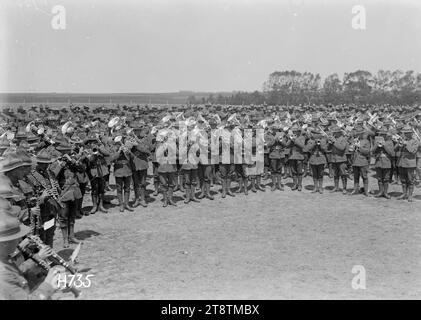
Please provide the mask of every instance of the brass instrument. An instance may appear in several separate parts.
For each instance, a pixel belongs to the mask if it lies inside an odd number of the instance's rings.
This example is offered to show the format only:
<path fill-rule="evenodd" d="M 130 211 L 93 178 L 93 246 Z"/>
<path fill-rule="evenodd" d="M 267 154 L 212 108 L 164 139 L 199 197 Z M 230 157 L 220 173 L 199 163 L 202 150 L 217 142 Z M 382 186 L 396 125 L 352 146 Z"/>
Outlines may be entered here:
<path fill-rule="evenodd" d="M 396 143 L 400 145 L 403 145 L 405 142 L 405 138 L 398 134 L 393 134 L 392 136 L 392 140 Z"/>
<path fill-rule="evenodd" d="M 349 148 L 350 153 L 351 152 L 358 151 L 360 146 L 360 140 L 357 136 L 353 141 Z"/>
<path fill-rule="evenodd" d="M 48 271 L 53 267 L 57 265 L 63 266 L 64 268 L 72 274 L 77 274 L 77 270 L 73 267 L 55 252 L 53 250 L 51 256 L 43 260 L 41 259 L 34 253 L 35 249 L 40 250 L 48 246 L 42 242 L 42 240 L 36 235 L 28 235 L 19 243 L 17 247 L 19 251 L 28 256 L 33 260 L 41 267 L 45 270 Z M 72 285 L 69 289 L 74 295 L 77 299 L 82 293 Z"/>
<path fill-rule="evenodd" d="M 54 141 L 45 134 L 45 128 L 41 126 L 39 126 L 37 127 L 34 123 L 34 121 L 32 121 L 28 123 L 25 129 L 26 132 L 28 133 L 32 132 L 34 135 L 38 136 L 44 141 L 51 145 L 55 144 L 54 143 Z"/>
<path fill-rule="evenodd" d="M 419 143 L 420 141 L 421 143 L 421 137 L 418 131 L 419 130 L 417 130 L 414 128 L 412 128 L 413 132 L 415 136 Z"/>
<path fill-rule="evenodd" d="M 318 126 L 318 128 L 321 132 L 323 136 L 325 136 L 328 142 L 328 143 L 333 144 L 336 140 L 333 136 L 333 135 L 326 133 L 321 126 Z"/>

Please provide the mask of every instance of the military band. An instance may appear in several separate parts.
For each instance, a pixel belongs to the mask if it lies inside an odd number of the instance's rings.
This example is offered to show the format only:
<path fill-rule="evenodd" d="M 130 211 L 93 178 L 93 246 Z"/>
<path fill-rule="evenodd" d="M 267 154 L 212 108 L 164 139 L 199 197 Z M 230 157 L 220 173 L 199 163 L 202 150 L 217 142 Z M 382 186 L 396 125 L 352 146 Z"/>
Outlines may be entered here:
<path fill-rule="evenodd" d="M 99 108 L 95 114 L 87 112 L 87 108 L 71 108 L 73 117 L 62 111 L 49 111 L 59 116 L 35 119 L 26 123 L 22 116 L 9 110 L 2 113 L 2 131 L 0 142 L 2 181 L 11 189 L 0 196 L 21 207 L 26 213 L 20 215 L 21 221 L 32 226 L 32 232 L 37 233 L 46 244 L 53 246 L 54 232 L 56 224 L 61 228 L 64 248 L 77 241 L 75 234 L 76 219 L 99 212 L 108 213 L 106 193 L 113 191 L 109 187 L 110 181 L 115 180 L 115 191 L 120 212 L 131 212 L 140 205 L 145 211 L 153 197 L 162 201 L 163 207 L 176 206 L 175 193 L 180 192 L 186 205 L 204 200 L 214 200 L 218 192 L 222 198 L 235 197 L 231 182 L 236 181 L 238 185 L 237 193 L 265 191 L 267 186 L 272 191 L 284 191 L 287 183 L 292 191 L 303 192 L 303 178 L 309 174 L 313 181 L 312 193 L 324 193 L 325 183 L 332 182 L 331 192 L 341 192 L 345 195 L 362 195 L 390 199 L 390 184 L 398 182 L 402 184 L 402 194 L 396 198 L 413 201 L 414 189 L 420 179 L 420 107 L 393 112 L 392 106 L 354 108 L 317 106 L 284 107 L 277 106 L 178 106 L 176 110 L 162 110 L 147 107 L 142 111 L 139 106 L 120 108 L 114 114 L 104 108 Z M 254 156 L 259 152 L 261 157 L 245 163 L 245 131 L 252 129 L 251 151 Z M 91 210 L 83 208 L 84 199 L 89 192 L 92 205 Z M 259 148 L 256 135 L 257 130 L 263 130 L 263 147 Z M 369 190 L 369 178 L 377 179 L 378 191 Z M 147 188 L 149 179 L 153 187 L 153 194 L 149 195 Z M 348 191 L 348 179 L 353 181 L 353 188 Z"/>

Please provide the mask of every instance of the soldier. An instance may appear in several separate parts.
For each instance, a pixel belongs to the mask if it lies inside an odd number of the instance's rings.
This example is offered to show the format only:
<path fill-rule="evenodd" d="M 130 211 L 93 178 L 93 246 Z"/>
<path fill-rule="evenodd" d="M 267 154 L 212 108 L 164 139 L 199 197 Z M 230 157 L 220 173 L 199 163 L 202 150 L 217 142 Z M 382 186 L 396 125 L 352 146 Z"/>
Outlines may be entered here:
<path fill-rule="evenodd" d="M 11 191 L 10 199 L 12 204 L 17 204 L 26 213 L 21 215 L 20 221 L 26 224 L 29 224 L 29 218 L 28 209 L 31 205 L 26 199 L 34 195 L 34 191 L 32 186 L 25 182 L 26 177 L 31 171 L 32 161 L 28 154 L 20 152 L 11 152 L 6 155 L 6 157 L 0 161 L 0 173 L 4 173 L 1 177 L 1 185 Z"/>
<path fill-rule="evenodd" d="M 53 294 L 59 289 L 58 280 L 64 275 L 64 268 L 60 266 L 51 268 L 43 282 L 31 292 L 29 286 L 25 271 L 30 269 L 34 263 L 24 269 L 22 265 L 17 266 L 10 256 L 16 251 L 18 245 L 22 238 L 30 232 L 29 228 L 19 223 L 18 219 L 14 217 L 7 212 L 0 212 L 0 300 L 43 300 L 50 299 Z M 48 248 L 36 253 L 37 257 L 42 260 L 49 256 Z"/>
<path fill-rule="evenodd" d="M 343 188 L 343 194 L 347 194 L 347 183 L 346 162 L 346 158 L 345 151 L 349 148 L 348 144 L 347 139 L 343 136 L 342 131 L 338 126 L 333 126 L 330 131 L 334 135 L 329 137 L 328 142 L 328 148 L 327 150 L 331 152 L 331 161 L 333 165 L 334 189 L 330 192 L 336 192 L 340 191 L 339 186 L 339 180 L 341 177 Z"/>
<path fill-rule="evenodd" d="M 201 155 L 200 160 L 198 166 L 198 176 L 201 189 L 201 193 L 199 194 L 198 199 L 202 199 L 206 197 L 206 198 L 210 200 L 214 200 L 214 198 L 210 192 L 210 187 L 212 178 L 213 166 L 211 162 L 211 134 L 207 134 L 206 129 L 199 126 L 197 133 L 198 137 L 197 136 L 200 151 L 206 153 L 205 155 Z"/>
<path fill-rule="evenodd" d="M 310 139 L 306 142 L 305 151 L 309 153 L 309 162 L 312 172 L 314 186 L 312 193 L 320 192 L 318 193 L 323 194 L 323 182 L 324 168 L 327 163 L 325 154 L 327 150 L 327 141 L 322 135 L 321 131 L 312 127 Z"/>
<path fill-rule="evenodd" d="M 225 198 L 227 194 L 232 197 L 235 197 L 231 190 L 231 181 L 233 176 L 235 172 L 234 155 L 234 141 L 230 131 L 234 128 L 233 124 L 228 123 L 226 128 L 220 127 L 215 133 L 215 139 L 217 136 L 218 140 L 217 144 L 219 146 L 218 150 L 219 162 L 219 170 L 221 178 L 222 190 L 222 198 Z M 229 158 L 225 160 L 223 155 L 224 150 L 229 153 Z"/>
<path fill-rule="evenodd" d="M 391 172 L 393 158 L 395 154 L 394 145 L 387 130 L 385 128 L 381 128 L 378 132 L 372 152 L 375 158 L 376 177 L 378 181 L 379 191 L 375 197 L 378 198 L 383 196 L 387 199 L 391 198 L 388 192 L 389 185 L 390 179 L 390 170 Z"/>
<path fill-rule="evenodd" d="M 137 207 L 139 204 L 143 207 L 147 207 L 146 198 L 146 188 L 147 182 L 146 182 L 148 166 L 148 159 L 151 154 L 151 149 L 150 140 L 144 134 L 142 130 L 143 126 L 139 122 L 133 126 L 133 132 L 136 136 L 136 144 L 132 148 L 134 169 L 133 176 L 133 180 L 135 197 L 135 201 L 132 207 Z"/>
<path fill-rule="evenodd" d="M 289 135 L 287 141 L 286 146 L 290 148 L 290 153 L 289 160 L 292 173 L 293 181 L 293 185 L 291 190 L 295 190 L 302 191 L 303 164 L 304 156 L 305 141 L 305 137 L 301 133 L 301 129 L 298 125 L 294 124 L 291 128 L 292 135 Z"/>
<path fill-rule="evenodd" d="M 74 229 L 76 214 L 78 210 L 78 202 L 82 197 L 76 175 L 76 172 L 81 172 L 84 168 L 69 156 L 73 147 L 64 139 L 56 141 L 57 144 L 56 148 L 62 155 L 59 160 L 55 161 L 50 165 L 50 169 L 58 181 L 61 191 L 59 200 L 64 204 L 64 208 L 59 213 L 58 219 L 62 233 L 63 241 L 63 247 L 68 248 L 70 243 L 76 244 L 80 242 L 74 237 Z"/>
<path fill-rule="evenodd" d="M 174 183 L 175 173 L 177 169 L 176 166 L 177 151 L 176 148 L 176 138 L 173 132 L 168 128 L 164 129 L 159 132 L 156 138 L 156 158 L 159 165 L 157 171 L 159 176 L 162 194 L 163 194 L 163 207 L 167 207 L 169 204 L 174 206 L 178 205 L 173 200 Z"/>
<path fill-rule="evenodd" d="M 83 147 L 81 146 L 82 142 L 79 138 L 74 136 L 70 141 L 74 146 L 73 151 L 71 157 L 74 158 L 80 167 L 80 169 L 76 173 L 76 177 L 82 197 L 78 199 L 77 208 L 77 213 L 76 217 L 81 219 L 84 214 L 82 208 L 83 202 L 83 198 L 85 194 L 87 185 L 89 181 L 89 176 L 88 178 L 87 170 L 89 163 L 86 155 L 83 151 Z M 89 213 L 85 213 L 85 215 L 89 215 Z"/>
<path fill-rule="evenodd" d="M 191 131 L 194 121 L 187 126 L 187 130 L 179 133 L 181 134 L 180 139 L 184 139 L 187 144 L 187 159 L 185 159 L 180 163 L 183 176 L 183 180 L 185 184 L 185 198 L 184 203 L 188 203 L 191 201 L 195 202 L 199 202 L 195 195 L 196 186 L 198 182 L 198 163 L 191 161 L 189 157 L 189 152 L 196 150 L 191 148 L 196 144 L 198 137 L 193 134 L 195 133 Z"/>
<path fill-rule="evenodd" d="M 368 189 L 368 168 L 370 161 L 370 142 L 367 138 L 367 134 L 362 127 L 355 128 L 353 144 L 348 149 L 352 154 L 352 161 L 354 180 L 354 188 L 350 195 L 359 194 L 359 181 L 360 177 L 362 178 L 364 187 L 364 195 L 368 197 L 369 196 Z"/>
<path fill-rule="evenodd" d="M 409 203 L 413 201 L 412 197 L 413 195 L 415 178 L 416 160 L 416 154 L 419 146 L 419 142 L 413 138 L 413 133 L 412 129 L 409 125 L 405 125 L 400 132 L 405 135 L 397 141 L 398 142 L 394 149 L 398 151 L 398 166 L 400 169 L 400 175 L 402 186 L 403 194 L 397 199 L 408 199 Z"/>
<path fill-rule="evenodd" d="M 133 210 L 129 204 L 130 193 L 130 189 L 133 171 L 131 166 L 133 159 L 133 155 L 130 150 L 134 146 L 130 143 L 126 143 L 122 136 L 117 136 L 114 140 L 118 147 L 118 149 L 113 155 L 112 153 L 111 159 L 114 165 L 114 175 L 116 180 L 117 190 L 117 195 L 120 211 L 120 212 L 124 212 L 126 210 L 132 212 Z M 124 192 L 124 198 L 123 195 L 123 190 Z"/>
<path fill-rule="evenodd" d="M 104 144 L 100 144 L 96 136 L 92 134 L 86 138 L 84 142 L 85 146 L 84 153 L 87 153 L 86 162 L 86 169 L 89 179 L 91 187 L 91 195 L 93 207 L 87 215 L 94 214 L 99 210 L 104 213 L 108 213 L 104 206 L 105 188 L 109 173 L 106 158 L 110 156 L 110 152 Z"/>
<path fill-rule="evenodd" d="M 44 149 L 39 152 L 36 157 L 37 165 L 35 171 L 41 175 L 39 178 L 34 172 L 30 173 L 38 183 L 41 183 L 51 189 L 51 194 L 47 193 L 42 195 L 39 200 L 40 210 L 40 217 L 42 222 L 45 223 L 44 228 L 39 229 L 39 236 L 43 242 L 52 248 L 53 244 L 56 223 L 55 223 L 59 213 L 63 208 L 63 204 L 59 200 L 59 190 L 56 189 L 55 179 L 49 169 L 49 165 L 56 160 L 52 158 L 48 152 Z M 43 182 L 37 180 L 39 179 L 44 179 Z M 56 198 L 53 197 L 54 193 Z"/>
<path fill-rule="evenodd" d="M 284 187 L 282 183 L 282 167 L 284 166 L 285 158 L 284 148 L 286 147 L 286 138 L 284 133 L 280 127 L 272 127 L 272 133 L 268 133 L 266 137 L 267 145 L 269 149 L 270 168 L 272 184 L 271 191 L 275 191 L 277 189 L 284 191 Z"/>

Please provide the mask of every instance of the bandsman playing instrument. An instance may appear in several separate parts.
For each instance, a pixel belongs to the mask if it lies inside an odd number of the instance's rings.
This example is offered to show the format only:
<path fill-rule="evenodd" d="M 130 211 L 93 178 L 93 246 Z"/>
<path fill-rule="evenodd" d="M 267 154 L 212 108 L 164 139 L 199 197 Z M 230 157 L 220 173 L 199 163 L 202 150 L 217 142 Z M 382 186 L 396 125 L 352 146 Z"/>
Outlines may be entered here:
<path fill-rule="evenodd" d="M 378 135 L 375 140 L 375 143 L 372 152 L 375 158 L 376 177 L 378 181 L 379 191 L 375 197 L 385 197 L 386 199 L 390 199 L 390 196 L 388 192 L 390 180 L 390 170 L 391 172 L 393 158 L 395 154 L 394 145 L 387 130 L 385 128 L 381 128 L 377 133 Z"/>
<path fill-rule="evenodd" d="M 61 190 L 59 199 L 64 204 L 64 208 L 59 213 L 58 219 L 62 233 L 63 241 L 63 247 L 65 248 L 69 247 L 69 243 L 76 244 L 80 242 L 75 238 L 74 231 L 75 221 L 78 210 L 78 204 L 82 196 L 77 179 L 76 172 L 83 172 L 83 166 L 79 164 L 69 156 L 73 147 L 64 139 L 56 140 L 56 150 L 62 154 L 58 161 L 54 162 L 50 165 L 50 169 L 58 181 Z"/>
<path fill-rule="evenodd" d="M 310 154 L 309 162 L 312 172 L 314 188 L 312 192 L 313 193 L 319 192 L 321 195 L 323 192 L 323 184 L 324 168 L 327 162 L 325 154 L 327 150 L 327 143 L 326 138 L 324 138 L 320 130 L 316 128 L 312 128 L 310 138 L 307 142 L 304 150 Z"/>
<path fill-rule="evenodd" d="M 397 151 L 398 157 L 398 166 L 400 170 L 400 177 L 402 185 L 402 189 L 403 193 L 398 199 L 406 199 L 410 202 L 414 201 L 413 200 L 413 195 L 415 179 L 416 161 L 416 154 L 420 143 L 413 137 L 413 130 L 409 125 L 405 125 L 400 132 L 405 136 L 400 136 L 395 147 L 395 151 Z"/>
<path fill-rule="evenodd" d="M 348 149 L 352 154 L 352 160 L 354 187 L 351 195 L 359 194 L 359 183 L 360 177 L 362 178 L 364 187 L 364 195 L 368 197 L 369 196 L 368 185 L 368 169 L 370 162 L 370 148 L 371 150 L 370 142 L 367 138 L 367 134 L 363 127 L 356 127 L 354 133 L 354 140 L 352 144 Z"/>
<path fill-rule="evenodd" d="M 265 140 L 267 141 L 267 145 L 269 149 L 270 168 L 272 184 L 271 191 L 275 191 L 277 189 L 284 191 L 284 187 L 282 181 L 282 169 L 284 165 L 285 159 L 285 154 L 284 149 L 287 145 L 285 134 L 280 127 L 273 127 L 272 132 L 267 134 Z"/>
<path fill-rule="evenodd" d="M 18 266 L 15 263 L 10 257 L 16 250 L 19 243 L 23 237 L 30 233 L 30 228 L 19 223 L 18 219 L 6 212 L 1 211 L 0 214 L 0 300 L 45 300 L 50 299 L 55 292 L 59 290 L 58 281 L 64 272 L 64 268 L 60 266 L 51 268 L 44 280 L 40 285 L 31 291 L 27 278 L 27 271 L 32 269 L 34 262 L 30 266 L 25 262 Z M 39 259 L 47 257 L 50 253 L 46 251 L 38 252 Z"/>
<path fill-rule="evenodd" d="M 118 149 L 117 151 L 112 154 L 111 159 L 114 166 L 114 174 L 116 182 L 117 188 L 117 195 L 120 212 L 124 212 L 126 210 L 132 212 L 133 210 L 129 203 L 130 195 L 130 188 L 133 174 L 132 165 L 134 157 L 133 153 L 130 151 L 134 144 L 121 136 L 117 136 L 114 140 Z"/>
<path fill-rule="evenodd" d="M 86 138 L 84 142 L 86 148 L 82 151 L 86 154 L 87 166 L 87 175 L 88 175 L 91 187 L 91 195 L 93 207 L 87 215 L 94 214 L 99 210 L 104 213 L 108 213 L 104 206 L 105 191 L 106 183 L 109 173 L 106 158 L 111 156 L 108 149 L 98 138 L 94 133 Z"/>
<path fill-rule="evenodd" d="M 135 202 L 133 203 L 133 207 L 136 207 L 140 205 L 143 207 L 147 207 L 146 198 L 146 188 L 147 182 L 146 182 L 148 166 L 148 159 L 150 156 L 152 147 L 150 143 L 150 139 L 145 135 L 143 130 L 144 124 L 138 123 L 132 125 L 133 129 L 132 133 L 133 141 L 133 146 L 131 150 L 133 154 L 133 170 L 134 168 L 133 177 L 133 181 L 135 198 Z"/>
<path fill-rule="evenodd" d="M 345 152 L 349 147 L 347 140 L 343 135 L 342 130 L 337 126 L 333 126 L 330 131 L 332 135 L 328 137 L 328 146 L 327 150 L 330 151 L 332 164 L 334 181 L 334 189 L 330 192 L 336 192 L 340 191 L 339 186 L 339 181 L 341 178 L 342 182 L 343 190 L 342 189 L 343 194 L 347 194 L 347 182 L 346 161 L 347 161 Z"/>
<path fill-rule="evenodd" d="M 291 190 L 295 190 L 302 191 L 303 166 L 304 157 L 305 141 L 305 137 L 301 133 L 301 128 L 297 125 L 294 124 L 291 128 L 291 133 L 287 134 L 288 139 L 286 145 L 288 147 L 291 149 L 289 159 L 292 175 L 293 181 L 293 185 Z"/>

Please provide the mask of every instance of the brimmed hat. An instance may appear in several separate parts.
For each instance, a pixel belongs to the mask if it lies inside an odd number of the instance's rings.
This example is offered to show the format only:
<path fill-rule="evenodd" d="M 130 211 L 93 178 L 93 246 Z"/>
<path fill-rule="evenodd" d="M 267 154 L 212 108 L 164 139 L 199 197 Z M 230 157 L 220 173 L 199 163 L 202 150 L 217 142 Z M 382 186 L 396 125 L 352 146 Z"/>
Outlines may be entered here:
<path fill-rule="evenodd" d="M 3 158 L 0 162 L 0 172 L 7 172 L 22 166 L 31 166 L 32 162 L 30 157 L 26 152 L 22 151 L 15 151 L 17 152 L 12 152 L 7 154 L 4 159 Z"/>
<path fill-rule="evenodd" d="M 55 146 L 56 150 L 60 151 L 68 151 L 72 149 L 72 146 L 66 141 L 68 140 L 63 139 L 62 140 L 58 140 L 56 143 L 58 144 Z"/>
<path fill-rule="evenodd" d="M 413 132 L 411 127 L 409 125 L 405 125 L 400 131 L 403 133 L 411 133 Z"/>
<path fill-rule="evenodd" d="M 290 130 L 293 132 L 301 131 L 301 129 L 298 125 L 294 124 L 291 128 Z"/>
<path fill-rule="evenodd" d="M 13 205 L 7 200 L 3 198 L 0 198 L 0 215 L 1 213 L 5 213 L 9 214 L 14 217 L 18 217 L 19 213 L 20 213 L 21 209 L 19 206 Z"/>
<path fill-rule="evenodd" d="M 6 213 L 0 213 L 0 242 L 10 241 L 13 240 L 18 239 L 24 236 L 30 232 L 30 228 L 26 226 L 21 224 L 16 217 Z"/>
<path fill-rule="evenodd" d="M 390 133 L 391 132 L 384 127 L 382 127 L 376 132 L 379 134 L 384 134 L 389 135 Z"/>
<path fill-rule="evenodd" d="M 330 132 L 333 133 L 340 133 L 342 132 L 340 127 L 335 125 L 336 126 L 333 126 L 330 128 Z"/>
<path fill-rule="evenodd" d="M 8 139 L 7 141 L 7 138 L 3 137 L 4 138 L 0 138 L 0 149 L 5 149 L 10 147 L 10 143 Z"/>
<path fill-rule="evenodd" d="M 365 133 L 365 129 L 361 126 L 356 126 L 358 127 L 355 127 L 353 131 L 354 131 L 353 133 L 357 135 Z"/>
<path fill-rule="evenodd" d="M 39 151 L 35 158 L 36 162 L 41 163 L 51 163 L 56 159 L 53 159 L 51 155 L 46 149 L 41 149 L 43 150 Z"/>

